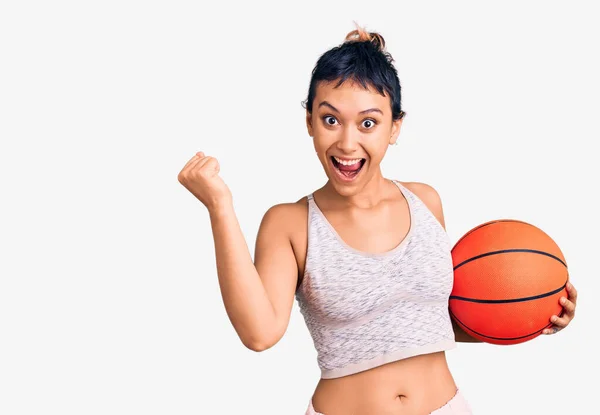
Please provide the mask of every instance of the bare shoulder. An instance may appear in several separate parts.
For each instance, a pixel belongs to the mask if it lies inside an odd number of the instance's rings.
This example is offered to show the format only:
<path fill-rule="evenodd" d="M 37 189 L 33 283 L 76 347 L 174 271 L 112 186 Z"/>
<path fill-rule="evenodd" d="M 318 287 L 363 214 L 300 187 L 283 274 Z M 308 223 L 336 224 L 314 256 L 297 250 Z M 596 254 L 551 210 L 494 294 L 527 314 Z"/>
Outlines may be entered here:
<path fill-rule="evenodd" d="M 298 286 L 301 280 L 304 268 L 307 247 L 308 209 L 307 196 L 295 202 L 277 204 L 269 208 L 263 217 L 259 232 L 257 239 L 257 251 L 260 255 L 259 247 L 274 245 L 281 246 L 283 245 L 290 246 L 294 256 L 297 268 L 298 282 Z"/>
<path fill-rule="evenodd" d="M 271 206 L 265 213 L 262 222 L 274 225 L 273 227 L 288 234 L 294 233 L 304 225 L 304 228 L 306 226 L 308 209 L 307 204 L 307 198 L 306 196 L 295 202 L 282 203 Z"/>
<path fill-rule="evenodd" d="M 266 212 L 264 216 L 270 220 L 274 220 L 282 223 L 289 222 L 299 218 L 301 216 L 305 216 L 307 212 L 307 197 L 304 197 L 299 200 L 295 202 L 282 203 L 271 206 Z"/>
<path fill-rule="evenodd" d="M 404 186 L 421 199 L 425 204 L 434 206 L 440 204 L 441 204 L 441 198 L 438 192 L 435 188 L 428 184 L 420 182 L 399 182 Z"/>
<path fill-rule="evenodd" d="M 405 187 L 419 198 L 428 208 L 443 226 L 445 226 L 442 203 L 441 198 L 438 192 L 435 188 L 428 184 L 420 182 L 399 182 Z"/>

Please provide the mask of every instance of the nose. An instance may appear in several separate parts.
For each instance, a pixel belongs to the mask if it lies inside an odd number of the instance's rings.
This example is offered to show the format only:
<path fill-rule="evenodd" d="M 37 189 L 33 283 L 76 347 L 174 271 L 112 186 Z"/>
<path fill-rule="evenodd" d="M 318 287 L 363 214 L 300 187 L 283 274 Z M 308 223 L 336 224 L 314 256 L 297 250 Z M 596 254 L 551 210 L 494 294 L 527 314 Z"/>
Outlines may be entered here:
<path fill-rule="evenodd" d="M 346 154 L 350 154 L 354 152 L 358 149 L 359 145 L 359 133 L 356 129 L 350 126 L 344 128 L 341 132 L 336 145 L 339 150 Z"/>

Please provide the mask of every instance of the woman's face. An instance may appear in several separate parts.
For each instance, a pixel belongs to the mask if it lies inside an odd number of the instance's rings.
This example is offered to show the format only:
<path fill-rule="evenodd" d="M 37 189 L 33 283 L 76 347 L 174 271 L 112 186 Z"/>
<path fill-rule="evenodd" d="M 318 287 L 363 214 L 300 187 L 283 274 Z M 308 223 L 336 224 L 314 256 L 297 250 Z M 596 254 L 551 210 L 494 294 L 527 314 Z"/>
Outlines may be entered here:
<path fill-rule="evenodd" d="M 389 96 L 383 96 L 370 87 L 366 90 L 359 84 L 348 81 L 336 88 L 337 81 L 332 82 L 320 82 L 317 87 L 313 105 L 312 114 L 308 113 L 306 118 L 308 131 L 313 138 L 315 150 L 332 185 L 342 196 L 355 194 L 377 175 L 381 175 L 380 165 L 389 145 L 395 143 L 399 133 L 402 120 L 392 122 L 391 104 Z"/>

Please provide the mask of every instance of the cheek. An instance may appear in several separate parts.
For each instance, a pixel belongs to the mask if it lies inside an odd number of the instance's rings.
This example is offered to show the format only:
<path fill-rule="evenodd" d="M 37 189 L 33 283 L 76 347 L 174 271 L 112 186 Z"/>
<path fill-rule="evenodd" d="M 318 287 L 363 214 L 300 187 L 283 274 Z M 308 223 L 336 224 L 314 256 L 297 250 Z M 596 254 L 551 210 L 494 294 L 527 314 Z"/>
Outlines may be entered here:
<path fill-rule="evenodd" d="M 326 151 L 334 144 L 336 140 L 336 136 L 330 131 L 323 129 L 314 129 L 313 140 L 314 146 L 317 151 L 322 151 L 322 152 Z"/>
<path fill-rule="evenodd" d="M 325 158 L 326 158 L 325 153 L 326 155 L 326 151 L 330 148 L 323 142 L 324 141 L 319 139 L 315 136 L 314 138 L 313 136 L 313 145 L 317 156 L 322 163 Z"/>
<path fill-rule="evenodd" d="M 385 137 L 379 137 L 372 140 L 370 140 L 363 145 L 365 149 L 370 155 L 373 160 L 381 160 L 385 155 L 389 145 L 389 140 Z"/>
<path fill-rule="evenodd" d="M 334 136 L 334 134 L 329 130 L 323 126 L 321 125 L 317 125 L 313 127 L 313 135 L 314 139 L 320 142 L 322 142 L 331 141 Z"/>

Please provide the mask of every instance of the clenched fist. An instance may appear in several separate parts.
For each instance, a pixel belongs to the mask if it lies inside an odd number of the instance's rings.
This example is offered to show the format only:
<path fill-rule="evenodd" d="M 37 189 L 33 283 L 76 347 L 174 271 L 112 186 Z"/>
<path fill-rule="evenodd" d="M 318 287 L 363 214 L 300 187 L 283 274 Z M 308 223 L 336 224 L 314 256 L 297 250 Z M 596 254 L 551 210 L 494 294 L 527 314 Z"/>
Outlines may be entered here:
<path fill-rule="evenodd" d="M 198 152 L 187 163 L 178 175 L 179 182 L 186 188 L 211 211 L 226 206 L 231 202 L 231 193 L 228 187 L 219 175 L 220 168 L 217 160 L 213 157 L 207 156 L 202 152 Z"/>

